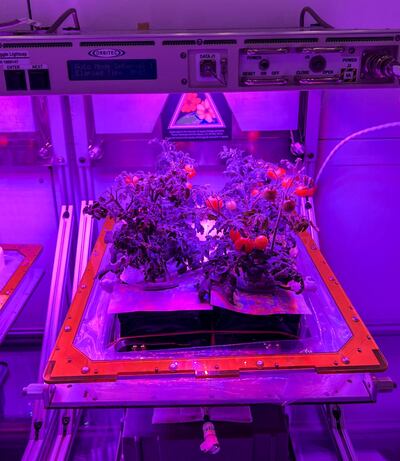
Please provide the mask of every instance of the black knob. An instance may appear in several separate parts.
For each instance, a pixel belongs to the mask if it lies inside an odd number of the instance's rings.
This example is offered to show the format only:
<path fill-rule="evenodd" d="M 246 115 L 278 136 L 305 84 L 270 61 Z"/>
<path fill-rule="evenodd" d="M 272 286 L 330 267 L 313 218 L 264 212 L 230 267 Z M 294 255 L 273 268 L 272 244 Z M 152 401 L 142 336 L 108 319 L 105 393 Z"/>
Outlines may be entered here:
<path fill-rule="evenodd" d="M 266 70 L 268 69 L 270 64 L 268 60 L 266 59 L 261 59 L 259 63 L 259 68 L 262 70 Z"/>
<path fill-rule="evenodd" d="M 318 73 L 322 72 L 326 67 L 326 60 L 323 55 L 318 55 L 312 57 L 309 64 L 309 67 L 313 72 Z"/>

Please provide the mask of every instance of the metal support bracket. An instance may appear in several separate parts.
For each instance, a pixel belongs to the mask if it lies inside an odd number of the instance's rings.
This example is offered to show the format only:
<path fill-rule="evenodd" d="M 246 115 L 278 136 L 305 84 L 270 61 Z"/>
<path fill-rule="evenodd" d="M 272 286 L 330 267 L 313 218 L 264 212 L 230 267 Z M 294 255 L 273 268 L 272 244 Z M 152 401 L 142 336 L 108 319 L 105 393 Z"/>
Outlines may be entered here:
<path fill-rule="evenodd" d="M 349 435 L 345 427 L 343 415 L 341 407 L 336 404 L 327 404 L 322 406 L 322 408 L 328 420 L 328 428 L 330 432 L 337 451 L 339 461 L 357 461 L 357 457 Z"/>

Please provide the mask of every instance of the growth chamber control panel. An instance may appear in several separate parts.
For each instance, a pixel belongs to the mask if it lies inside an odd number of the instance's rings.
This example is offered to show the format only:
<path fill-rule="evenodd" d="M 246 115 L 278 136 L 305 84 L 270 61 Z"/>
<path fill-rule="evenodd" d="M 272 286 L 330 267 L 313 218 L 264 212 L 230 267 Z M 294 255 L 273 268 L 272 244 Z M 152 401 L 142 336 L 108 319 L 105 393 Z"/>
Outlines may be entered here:
<path fill-rule="evenodd" d="M 334 30 L 312 31 L 294 31 L 202 32 L 200 36 L 194 32 L 166 34 L 143 32 L 127 35 L 53 35 L 5 36 L 0 39 L 0 94 L 142 93 L 187 92 L 194 90 L 221 91 L 247 91 L 275 89 L 327 88 L 346 87 L 395 87 L 399 85 L 400 68 L 399 57 L 400 31 L 340 31 Z"/>

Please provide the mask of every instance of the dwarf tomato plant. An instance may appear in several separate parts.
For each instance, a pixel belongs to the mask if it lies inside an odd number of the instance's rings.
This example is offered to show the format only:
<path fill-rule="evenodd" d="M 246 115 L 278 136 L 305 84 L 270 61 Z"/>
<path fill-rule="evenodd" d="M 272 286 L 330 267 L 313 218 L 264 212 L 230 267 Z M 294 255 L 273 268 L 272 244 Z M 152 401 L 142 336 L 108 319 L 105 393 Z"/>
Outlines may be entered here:
<path fill-rule="evenodd" d="M 240 288 L 261 291 L 278 287 L 300 293 L 304 287 L 303 277 L 297 270 L 295 258 L 296 252 L 296 232 L 304 230 L 311 224 L 306 218 L 296 213 L 296 206 L 301 197 L 308 197 L 314 192 L 311 178 L 305 175 L 301 160 L 297 159 L 295 163 L 283 161 L 281 167 L 246 154 L 243 150 L 224 148 L 220 155 L 225 162 L 227 180 L 222 190 L 217 193 L 212 193 L 210 197 L 218 197 L 218 202 L 227 206 L 210 206 L 210 200 L 206 200 L 202 207 L 212 211 L 208 218 L 213 220 L 215 232 L 207 237 L 209 257 L 203 265 L 205 277 L 200 295 L 206 296 L 207 282 L 221 285 L 228 297 L 232 300 L 235 289 Z"/>
<path fill-rule="evenodd" d="M 188 180 L 195 175 L 194 161 L 187 153 L 177 150 L 174 144 L 167 141 L 158 141 L 161 147 L 161 153 L 154 172 L 135 171 L 135 173 L 123 172 L 115 179 L 114 184 L 91 205 L 85 208 L 85 212 L 97 219 L 109 217 L 115 220 L 114 230 L 107 237 L 107 243 L 112 243 L 110 264 L 105 268 L 105 272 L 111 271 L 119 276 L 129 267 L 142 271 L 145 281 L 154 282 L 168 279 L 177 272 L 182 273 L 188 270 L 199 268 L 204 258 L 205 243 L 198 240 L 197 233 L 204 231 L 197 215 L 196 201 L 203 201 L 199 194 L 199 187 L 192 185 Z"/>

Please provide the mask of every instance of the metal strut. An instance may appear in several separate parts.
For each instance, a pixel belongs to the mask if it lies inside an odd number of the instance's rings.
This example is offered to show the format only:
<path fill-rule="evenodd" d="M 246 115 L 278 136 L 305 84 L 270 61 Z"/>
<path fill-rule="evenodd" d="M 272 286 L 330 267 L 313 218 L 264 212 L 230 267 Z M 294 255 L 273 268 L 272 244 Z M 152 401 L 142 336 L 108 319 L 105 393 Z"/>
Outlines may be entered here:
<path fill-rule="evenodd" d="M 337 404 L 324 404 L 322 408 L 328 420 L 328 428 L 332 437 L 340 461 L 357 461 L 357 457 L 349 435 L 345 427 L 343 415 L 341 407 Z"/>

